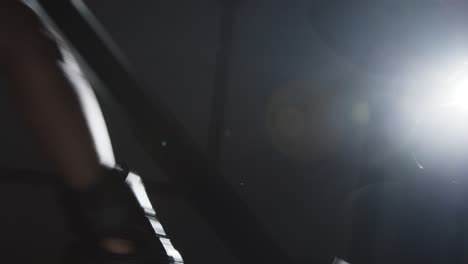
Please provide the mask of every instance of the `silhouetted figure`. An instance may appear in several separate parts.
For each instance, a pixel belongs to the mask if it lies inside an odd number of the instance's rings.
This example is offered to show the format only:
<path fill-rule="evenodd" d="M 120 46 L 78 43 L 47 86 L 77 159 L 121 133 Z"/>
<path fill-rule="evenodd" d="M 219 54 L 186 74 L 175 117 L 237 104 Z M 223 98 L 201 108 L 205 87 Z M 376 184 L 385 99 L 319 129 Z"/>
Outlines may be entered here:
<path fill-rule="evenodd" d="M 91 263 L 168 263 L 167 257 L 159 240 L 146 232 L 144 214 L 136 199 L 116 169 L 108 169 L 101 166 L 89 131 L 77 97 L 72 85 L 60 66 L 61 54 L 55 42 L 50 38 L 47 30 L 41 23 L 32 10 L 17 0 L 0 0 L 0 75 L 5 79 L 18 108 L 42 145 L 60 170 L 69 198 L 66 202 L 78 219 L 84 244 L 88 251 L 82 262 Z"/>

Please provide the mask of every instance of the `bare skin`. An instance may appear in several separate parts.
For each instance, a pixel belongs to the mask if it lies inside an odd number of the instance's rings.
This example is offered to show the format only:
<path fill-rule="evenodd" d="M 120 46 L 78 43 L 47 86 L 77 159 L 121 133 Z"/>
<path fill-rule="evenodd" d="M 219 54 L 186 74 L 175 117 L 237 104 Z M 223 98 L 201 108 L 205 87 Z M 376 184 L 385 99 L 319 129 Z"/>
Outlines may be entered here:
<path fill-rule="evenodd" d="M 11 93 L 28 126 L 34 131 L 40 144 L 44 147 L 61 172 L 69 186 L 78 190 L 84 190 L 98 180 L 104 172 L 101 166 L 83 113 L 72 85 L 66 77 L 59 65 L 61 57 L 56 44 L 48 38 L 42 25 L 33 12 L 16 0 L 0 0 L 0 75 L 6 80 Z M 119 254 L 132 253 L 132 242 L 116 238 L 110 238 L 103 241 L 103 246 L 109 251 Z"/>

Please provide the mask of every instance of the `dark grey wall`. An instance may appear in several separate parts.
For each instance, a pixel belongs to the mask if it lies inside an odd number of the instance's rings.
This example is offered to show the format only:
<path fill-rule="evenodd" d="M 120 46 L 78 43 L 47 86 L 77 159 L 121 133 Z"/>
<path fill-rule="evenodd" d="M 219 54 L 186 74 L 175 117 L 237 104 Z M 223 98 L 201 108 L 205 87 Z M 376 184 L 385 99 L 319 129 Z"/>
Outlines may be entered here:
<path fill-rule="evenodd" d="M 350 189 L 354 179 L 355 159 L 359 157 L 363 124 L 355 123 L 349 114 L 354 104 L 365 102 L 361 91 L 351 94 L 347 88 L 360 86 L 362 73 L 337 56 L 321 39 L 310 25 L 308 4 L 303 1 L 242 1 L 235 24 L 233 53 L 231 57 L 227 109 L 227 124 L 223 147 L 222 168 L 228 181 L 232 183 L 280 244 L 300 261 L 315 260 L 333 252 L 321 250 L 333 246 L 340 238 L 337 219 L 341 208 L 339 197 Z M 90 6 L 135 67 L 137 75 L 145 84 L 149 95 L 158 96 L 165 102 L 202 146 L 206 145 L 215 57 L 217 49 L 219 8 L 215 1 L 179 1 L 137 1 L 130 4 L 123 1 L 88 1 Z M 324 107 L 341 127 L 340 138 L 331 138 L 330 144 L 336 144 L 325 157 L 321 152 L 309 160 L 310 148 L 296 150 L 303 142 L 292 139 L 293 149 L 288 147 L 288 139 L 283 136 L 291 132 L 279 132 L 274 129 L 287 129 L 308 122 L 308 115 L 314 112 L 310 107 L 325 89 L 334 91 Z M 291 108 L 294 113 L 301 112 L 302 116 L 291 116 L 298 123 L 277 124 L 278 115 L 288 115 Z M 336 166 L 348 171 L 347 175 L 337 176 Z M 186 219 L 192 219 L 190 213 L 184 212 Z M 333 103 L 336 98 L 339 102 L 338 106 Z"/>
<path fill-rule="evenodd" d="M 211 93 L 218 34 L 218 18 L 219 12 L 216 1 L 168 1 L 164 2 L 156 1 L 138 1 L 130 4 L 120 1 L 87 1 L 91 9 L 100 20 L 128 59 L 136 74 L 149 96 L 161 101 L 169 107 L 188 130 L 202 148 L 206 148 L 211 102 Z M 137 147 L 120 116 L 119 112 L 108 114 L 111 130 L 118 158 L 126 161 L 135 169 L 156 179 L 163 177 L 151 163 L 145 157 L 143 152 Z"/>

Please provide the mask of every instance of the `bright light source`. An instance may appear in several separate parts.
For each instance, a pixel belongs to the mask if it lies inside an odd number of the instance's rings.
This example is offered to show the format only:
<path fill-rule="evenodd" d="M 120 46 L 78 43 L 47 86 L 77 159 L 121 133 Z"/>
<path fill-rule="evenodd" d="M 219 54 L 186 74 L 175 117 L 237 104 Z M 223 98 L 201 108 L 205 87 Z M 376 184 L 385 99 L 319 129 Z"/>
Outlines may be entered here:
<path fill-rule="evenodd" d="M 438 173 L 450 174 L 452 176 L 464 173 L 468 171 L 468 64 L 464 64 L 459 71 L 455 72 L 448 80 L 444 89 L 426 110 L 416 123 L 413 133 L 414 144 L 413 149 L 415 159 L 419 167 Z"/>
<path fill-rule="evenodd" d="M 453 108 L 454 111 L 460 111 L 458 110 L 468 111 L 468 63 L 465 63 L 460 70 L 456 72 L 449 78 L 447 86 L 448 93 L 448 97 L 446 102 L 442 102 L 441 105 L 442 106 Z"/>

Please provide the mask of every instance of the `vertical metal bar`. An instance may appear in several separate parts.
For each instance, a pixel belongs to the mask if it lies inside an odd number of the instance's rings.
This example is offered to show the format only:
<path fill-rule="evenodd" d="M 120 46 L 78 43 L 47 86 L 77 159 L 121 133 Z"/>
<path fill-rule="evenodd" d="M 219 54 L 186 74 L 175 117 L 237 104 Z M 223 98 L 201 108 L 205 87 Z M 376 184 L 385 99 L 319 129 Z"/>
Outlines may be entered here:
<path fill-rule="evenodd" d="M 231 0 L 227 1 L 220 1 L 221 14 L 219 20 L 219 44 L 216 59 L 216 67 L 214 75 L 212 101 L 211 118 L 210 122 L 208 144 L 208 153 L 213 165 L 219 166 L 220 158 L 222 151 L 222 143 L 225 127 L 226 106 L 229 84 L 229 74 L 230 58 L 232 51 L 232 45 L 234 29 L 238 4 L 238 0 Z"/>

